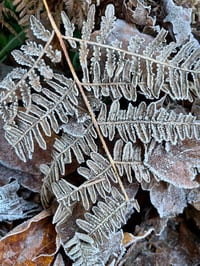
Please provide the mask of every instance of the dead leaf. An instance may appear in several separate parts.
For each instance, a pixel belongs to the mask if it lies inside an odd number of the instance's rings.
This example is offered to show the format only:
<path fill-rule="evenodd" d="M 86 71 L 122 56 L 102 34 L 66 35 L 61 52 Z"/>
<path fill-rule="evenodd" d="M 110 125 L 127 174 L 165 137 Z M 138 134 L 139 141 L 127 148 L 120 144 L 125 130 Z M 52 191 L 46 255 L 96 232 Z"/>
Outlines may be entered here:
<path fill-rule="evenodd" d="M 193 189 L 191 190 L 187 196 L 188 203 L 190 203 L 196 210 L 200 211 L 200 186 L 199 188 Z"/>
<path fill-rule="evenodd" d="M 200 229 L 200 211 L 198 210 L 194 207 L 190 205 L 189 205 L 185 212 L 186 214 L 187 223 L 190 224 L 194 225 L 194 227 L 196 227 L 199 231 Z"/>
<path fill-rule="evenodd" d="M 190 264 L 193 265 L 198 265 L 199 263 L 199 254 L 200 250 L 199 239 L 197 235 L 193 232 L 189 230 L 185 222 L 182 221 L 180 224 L 179 229 L 179 243 L 182 248 L 188 256 L 193 263 Z"/>
<path fill-rule="evenodd" d="M 146 232 L 143 232 L 143 234 L 136 236 L 133 235 L 133 234 L 126 232 L 125 231 L 123 239 L 122 243 L 124 247 L 127 247 L 133 244 L 133 243 L 137 243 L 136 242 L 146 238 L 147 237 L 154 231 L 154 228 L 153 227 L 151 228 Z"/>
<path fill-rule="evenodd" d="M 185 44 L 184 43 L 189 40 L 194 41 L 199 46 L 198 42 L 197 41 L 193 36 L 191 31 L 192 9 L 190 8 L 185 8 L 181 6 L 176 6 L 178 5 L 174 4 L 173 0 L 162 0 L 163 4 L 164 11 L 166 15 L 165 19 L 162 21 L 169 23 L 170 23 L 169 28 L 170 31 L 178 44 L 179 45 Z"/>
<path fill-rule="evenodd" d="M 0 221 L 12 221 L 22 219 L 26 219 L 31 217 L 35 214 L 41 210 L 41 207 L 36 203 L 22 199 L 24 198 L 20 196 L 17 193 L 20 187 L 19 183 L 16 180 L 1 187 L 0 188 Z"/>
<path fill-rule="evenodd" d="M 118 265 L 123 266 L 159 265 L 165 266 L 174 265 L 178 266 L 187 265 L 198 265 L 199 261 L 200 247 L 197 237 L 191 232 L 182 219 L 177 217 L 172 219 L 169 219 L 164 230 L 163 230 L 161 234 L 151 233 L 148 237 L 137 242 L 137 244 L 133 243 L 127 251 L 124 257 Z M 145 223 L 151 223 L 151 220 L 146 220 Z M 177 228 L 181 228 L 178 231 Z"/>
<path fill-rule="evenodd" d="M 33 159 L 25 163 L 18 158 L 14 150 L 6 140 L 5 141 L 3 126 L 3 122 L 0 118 L 0 144 L 1 148 L 0 157 L 0 169 L 2 170 L 0 173 L 0 185 L 4 185 L 10 182 L 9 177 L 5 184 L 5 176 L 10 176 L 10 178 L 15 178 L 22 185 L 32 191 L 36 192 L 40 192 L 42 183 L 42 179 L 43 177 L 41 173 L 39 168 L 40 164 L 44 163 L 48 163 L 51 161 L 51 157 L 52 149 L 54 141 L 54 137 L 46 138 L 48 150 L 43 150 L 38 147 L 38 145 L 35 145 L 35 150 L 33 155 Z"/>
<path fill-rule="evenodd" d="M 184 209 L 187 205 L 186 199 L 186 195 L 184 189 L 176 187 L 171 184 L 167 184 L 163 182 L 159 182 L 161 183 L 154 185 L 152 189 L 150 191 L 150 198 L 152 203 L 157 210 L 161 218 L 166 217 L 172 217 L 183 212 Z"/>
<path fill-rule="evenodd" d="M 5 237 L 0 240 L 0 265 L 5 266 L 12 266 L 10 265 L 20 266 L 24 265 L 29 266 L 34 266 L 38 265 L 43 266 L 50 266 L 54 258 L 54 256 L 58 248 L 56 245 L 56 233 L 51 221 L 50 212 L 46 211 L 42 211 L 42 212 L 26 222 L 21 224 L 8 233 Z"/>
<path fill-rule="evenodd" d="M 116 262 L 121 258 L 125 251 L 125 248 L 122 246 L 123 232 L 122 230 L 119 231 L 111 234 L 107 240 L 103 244 L 99 246 L 100 252 L 100 259 L 104 264 L 105 265 L 115 265 L 119 264 Z M 114 263 L 116 264 L 111 264 Z"/>
<path fill-rule="evenodd" d="M 175 146 L 169 144 L 167 149 L 161 144 L 155 144 L 153 141 L 149 149 L 146 153 L 146 157 L 144 163 L 152 172 L 154 174 L 161 180 L 165 181 L 177 187 L 182 188 L 186 188 L 190 189 L 194 188 L 199 187 L 200 184 L 195 180 L 196 174 L 193 168 L 200 166 L 200 148 L 198 140 L 191 139 L 187 139 L 179 143 Z M 152 149 L 151 146 L 155 146 Z"/>
<path fill-rule="evenodd" d="M 134 235 L 128 232 L 124 232 L 123 240 L 122 243 L 124 247 L 125 245 L 125 247 L 129 245 L 131 242 L 132 244 L 132 240 L 133 242 L 135 238 Z"/>
<path fill-rule="evenodd" d="M 88 1 L 72 0 L 70 1 L 64 1 L 64 9 L 72 22 L 76 25 L 78 25 L 78 27 L 80 30 L 83 24 L 83 20 L 84 21 L 87 15 L 88 9 Z"/>
<path fill-rule="evenodd" d="M 151 7 L 149 6 L 143 5 L 145 4 L 141 2 L 143 1 L 137 0 L 129 0 L 128 2 L 125 0 L 123 2 L 123 9 L 122 9 L 127 22 L 133 23 L 137 25 L 146 26 L 153 26 L 155 21 L 153 19 L 150 15 Z"/>

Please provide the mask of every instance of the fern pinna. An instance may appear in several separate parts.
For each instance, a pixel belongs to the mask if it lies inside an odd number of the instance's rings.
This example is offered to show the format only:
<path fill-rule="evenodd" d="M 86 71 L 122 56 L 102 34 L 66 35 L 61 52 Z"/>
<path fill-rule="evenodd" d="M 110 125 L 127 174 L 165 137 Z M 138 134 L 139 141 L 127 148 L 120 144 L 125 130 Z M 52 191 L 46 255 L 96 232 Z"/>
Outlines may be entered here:
<path fill-rule="evenodd" d="M 90 6 L 87 19 L 82 26 L 82 35 L 80 39 L 73 37 L 75 27 L 63 11 L 61 15 L 66 35 L 61 36 L 72 48 L 79 52 L 79 58 L 82 71 L 82 78 L 77 81 L 70 77 L 66 77 L 65 73 L 57 73 L 53 66 L 61 61 L 62 52 L 53 48 L 52 42 L 55 37 L 55 32 L 47 30 L 33 15 L 30 19 L 31 28 L 38 41 L 29 41 L 18 50 L 12 53 L 15 60 L 20 66 L 8 74 L 1 83 L 0 108 L 1 115 L 4 120 L 5 138 L 15 150 L 20 159 L 26 161 L 32 158 L 36 142 L 42 149 L 47 149 L 46 140 L 52 133 L 56 135 L 51 163 L 47 165 L 41 165 L 41 170 L 44 175 L 43 185 L 41 191 L 41 199 L 44 207 L 49 207 L 52 199 L 56 198 L 58 205 L 54 218 L 58 234 L 61 226 L 66 226 L 67 220 L 73 218 L 74 232 L 70 239 L 61 238 L 61 242 L 67 255 L 74 261 L 74 265 L 105 265 L 107 261 L 112 255 L 112 248 L 106 256 L 102 246 L 106 243 L 112 246 L 112 238 L 118 235 L 118 231 L 131 215 L 135 209 L 139 212 L 139 206 L 135 197 L 135 189 L 130 193 L 130 184 L 150 182 L 153 177 L 159 183 L 159 176 L 154 176 L 144 162 L 144 152 L 148 154 L 148 146 L 153 140 L 162 144 L 174 145 L 187 138 L 200 139 L 200 121 L 190 113 L 178 113 L 168 107 L 175 101 L 186 100 L 190 102 L 199 97 L 200 77 L 200 48 L 190 41 L 179 47 L 173 42 L 167 44 L 166 39 L 167 32 L 163 29 L 144 46 L 144 40 L 141 35 L 130 35 L 127 44 L 116 33 L 125 25 L 124 21 L 115 18 L 114 6 L 110 4 L 106 9 L 99 30 L 95 32 L 95 5 Z M 72 183 L 68 178 L 68 165 L 75 161 L 82 165 L 78 167 L 76 176 L 82 177 L 80 184 Z M 90 107 L 88 112 L 79 90 L 81 85 Z M 83 207 L 82 214 L 78 215 L 75 211 L 78 205 Z M 102 149 L 101 139 L 105 139 L 107 150 Z M 121 237 L 117 247 L 122 250 Z"/>

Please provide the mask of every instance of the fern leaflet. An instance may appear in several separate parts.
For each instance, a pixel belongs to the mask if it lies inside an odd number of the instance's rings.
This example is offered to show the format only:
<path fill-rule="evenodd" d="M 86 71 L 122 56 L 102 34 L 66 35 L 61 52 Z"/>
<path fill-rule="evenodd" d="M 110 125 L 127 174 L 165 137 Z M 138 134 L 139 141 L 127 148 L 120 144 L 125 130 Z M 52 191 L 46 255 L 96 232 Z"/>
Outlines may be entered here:
<path fill-rule="evenodd" d="M 136 144 L 134 144 L 131 142 L 124 143 L 120 138 L 119 140 L 117 140 L 114 147 L 113 156 L 116 165 L 119 172 L 120 176 L 122 176 L 126 174 L 128 180 L 131 184 L 133 178 L 132 175 L 132 171 L 134 172 L 136 180 L 140 183 L 144 180 L 149 183 L 150 181 L 150 173 L 146 167 L 144 165 L 141 157 L 142 153 L 141 146 Z"/>
<path fill-rule="evenodd" d="M 64 248 L 66 252 L 67 255 L 74 261 L 73 266 L 89 266 L 87 265 L 96 266 L 103 266 L 104 264 L 98 259 L 98 255 L 99 251 L 97 247 L 94 246 L 94 240 L 89 236 L 85 234 L 76 232 L 73 238 L 71 239 L 66 243 L 65 242 Z"/>
<path fill-rule="evenodd" d="M 91 151 L 95 152 L 97 151 L 97 147 L 94 140 L 97 136 L 92 124 L 90 121 L 86 121 L 83 125 L 84 130 L 82 135 L 75 136 L 70 129 L 69 134 L 63 133 L 60 139 L 56 139 L 54 145 L 54 151 L 52 154 L 52 161 L 50 166 L 46 165 L 41 165 L 40 168 L 43 174 L 45 175 L 42 188 L 42 201 L 44 206 L 48 206 L 49 198 L 49 194 L 52 190 L 51 188 L 51 184 L 59 179 L 61 175 L 65 175 L 65 165 L 72 163 L 72 150 L 79 164 L 80 163 L 84 162 L 84 154 L 89 155 Z M 80 126 L 78 122 L 75 123 Z M 79 132 L 80 134 L 80 129 Z"/>
<path fill-rule="evenodd" d="M 107 106 L 103 103 L 100 113 L 98 117 L 98 123 L 101 129 L 102 134 L 110 140 L 113 140 L 117 130 L 123 141 L 127 142 L 129 141 L 136 142 L 138 137 L 143 143 L 149 143 L 153 137 L 156 141 L 161 142 L 164 140 L 170 142 L 175 145 L 178 140 L 182 140 L 186 138 L 190 138 L 195 137 L 197 140 L 200 139 L 200 123 L 195 117 L 190 114 L 186 115 L 181 114 L 177 114 L 173 111 L 168 111 L 161 107 L 158 111 L 156 107 L 156 102 L 152 102 L 147 106 L 145 102 L 141 102 L 138 107 L 134 107 L 130 102 L 127 109 L 128 110 L 121 110 L 120 107 L 119 101 L 115 100 L 111 105 L 109 113 L 107 110 Z"/>
<path fill-rule="evenodd" d="M 126 202 L 123 197 L 116 188 L 112 188 L 111 195 L 112 193 L 112 197 L 106 197 L 105 202 L 101 201 L 98 202 L 97 205 L 92 208 L 94 214 L 89 213 L 85 213 L 85 220 L 77 219 L 77 225 L 88 234 L 94 238 L 99 243 L 103 243 L 103 238 L 109 238 L 110 234 L 120 228 L 122 224 L 126 223 L 126 214 L 130 212 L 130 208 L 136 208 L 138 211 L 138 204 L 136 200 L 130 201 L 131 202 Z"/>

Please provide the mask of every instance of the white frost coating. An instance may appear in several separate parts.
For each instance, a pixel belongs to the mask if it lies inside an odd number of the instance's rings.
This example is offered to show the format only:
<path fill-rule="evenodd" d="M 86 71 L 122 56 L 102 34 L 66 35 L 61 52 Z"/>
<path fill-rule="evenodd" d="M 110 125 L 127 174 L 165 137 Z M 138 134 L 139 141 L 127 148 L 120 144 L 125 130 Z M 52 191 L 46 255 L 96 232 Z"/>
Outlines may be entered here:
<path fill-rule="evenodd" d="M 164 8 L 167 15 L 163 21 L 168 22 L 172 24 L 173 32 L 175 38 L 178 45 L 180 45 L 184 44 L 186 40 L 190 39 L 191 42 L 194 42 L 197 47 L 199 46 L 198 42 L 194 37 L 191 31 L 192 15 L 192 8 L 185 8 L 181 6 L 177 6 L 172 0 L 163 0 Z"/>
<path fill-rule="evenodd" d="M 31 16 L 30 19 L 31 30 L 32 30 L 34 35 L 39 39 L 44 40 L 42 41 L 47 42 L 51 36 L 51 33 L 47 30 L 45 28 L 41 23 L 40 21 L 35 18 L 37 17 Z"/>
<path fill-rule="evenodd" d="M 33 215 L 35 211 L 39 210 L 39 206 L 35 203 L 26 201 L 21 197 L 20 197 L 16 194 L 20 187 L 19 183 L 17 181 L 13 181 L 13 182 L 7 184 L 1 187 L 0 188 L 0 222 L 3 221 L 12 221 L 22 219 L 24 219 Z"/>
<path fill-rule="evenodd" d="M 170 184 L 169 186 L 163 183 L 158 184 L 160 185 L 156 185 L 151 189 L 150 194 L 150 198 L 153 205 L 154 205 L 158 212 L 161 218 L 174 216 L 178 214 L 183 212 L 184 209 L 187 205 L 185 191 Z"/>
<path fill-rule="evenodd" d="M 73 37 L 73 35 L 75 28 L 74 24 L 72 23 L 64 11 L 62 11 L 61 14 L 62 21 L 65 29 L 65 36 L 68 37 Z M 68 40 L 68 41 L 72 47 L 72 48 L 76 48 L 77 47 L 76 42 L 72 40 Z"/>

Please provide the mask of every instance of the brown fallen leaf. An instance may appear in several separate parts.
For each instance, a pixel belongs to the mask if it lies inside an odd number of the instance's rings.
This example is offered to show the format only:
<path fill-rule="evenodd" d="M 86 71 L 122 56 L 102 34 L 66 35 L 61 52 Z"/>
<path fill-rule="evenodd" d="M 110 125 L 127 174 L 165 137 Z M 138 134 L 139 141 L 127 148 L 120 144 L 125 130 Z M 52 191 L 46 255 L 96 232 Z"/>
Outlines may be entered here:
<path fill-rule="evenodd" d="M 189 205 L 188 208 L 187 207 L 185 211 L 186 215 L 187 223 L 189 224 L 193 224 L 195 229 L 195 226 L 199 231 L 200 229 L 200 211 L 195 208 L 197 207 Z"/>
<path fill-rule="evenodd" d="M 18 181 L 23 187 L 29 188 L 28 182 L 29 183 L 33 182 L 34 176 L 30 174 L 26 173 L 16 170 L 14 170 L 0 164 L 0 187 L 5 185 L 12 181 L 14 179 Z M 39 186 L 38 189 L 36 188 L 37 190 L 35 192 L 39 189 Z M 25 184 L 25 185 L 23 184 L 24 182 Z"/>
<path fill-rule="evenodd" d="M 126 247 L 127 246 L 131 243 L 132 243 L 132 240 L 133 242 L 135 238 L 134 235 L 128 232 L 124 232 L 122 244 L 124 244 L 122 245 Z"/>
<path fill-rule="evenodd" d="M 0 145 L 1 149 L 0 156 L 0 169 L 3 168 L 3 172 L 0 172 L 0 184 L 5 185 L 5 175 L 17 179 L 20 184 L 32 191 L 36 192 L 40 192 L 43 177 L 41 173 L 39 168 L 40 164 L 45 163 L 49 163 L 51 160 L 51 154 L 53 146 L 54 141 L 54 137 L 48 138 L 46 139 L 47 143 L 48 150 L 43 150 L 38 147 L 38 145 L 35 145 L 35 151 L 33 155 L 33 159 L 26 163 L 25 163 L 19 159 L 14 150 L 6 140 L 4 136 L 3 123 L 2 119 L 0 119 Z M 10 170 L 14 176 L 14 177 L 10 175 Z M 8 175 L 7 173 L 8 170 Z M 9 183 L 9 178 L 8 181 Z"/>
<path fill-rule="evenodd" d="M 187 253 L 190 260 L 191 262 L 193 259 L 193 263 L 190 264 L 192 265 L 199 265 L 199 256 L 200 250 L 199 239 L 198 234 L 195 233 L 190 230 L 188 230 L 188 228 L 187 224 L 183 221 L 182 221 L 179 226 L 179 244 L 185 252 L 186 253 Z"/>
<path fill-rule="evenodd" d="M 171 184 L 167 184 L 163 182 L 159 182 L 161 183 L 154 185 L 152 189 L 150 191 L 150 198 L 152 203 L 157 210 L 161 218 L 166 217 L 172 217 L 183 212 L 184 208 L 187 206 L 186 197 L 184 189 L 176 187 Z"/>
<path fill-rule="evenodd" d="M 24 198 L 18 195 L 18 191 L 20 187 L 19 183 L 16 180 L 1 187 L 0 188 L 0 222 L 5 221 L 11 221 L 30 218 L 31 217 L 35 214 L 41 211 L 41 207 L 36 203 L 22 199 Z"/>
<path fill-rule="evenodd" d="M 126 248 L 134 243 L 136 243 L 136 242 L 146 238 L 147 237 L 154 231 L 154 228 L 153 227 L 151 228 L 146 232 L 143 232 L 143 235 L 136 236 L 128 232 L 125 232 L 124 234 L 122 243 L 125 248 L 126 246 Z"/>
<path fill-rule="evenodd" d="M 157 144 L 153 142 L 148 149 L 144 163 L 151 171 L 154 174 L 161 180 L 165 181 L 177 187 L 182 188 L 186 188 L 190 189 L 194 188 L 199 187 L 200 184 L 195 180 L 196 174 L 193 168 L 200 166 L 200 150 L 199 141 L 192 139 L 187 139 L 179 143 L 175 146 L 171 145 L 166 149 L 162 144 Z"/>
<path fill-rule="evenodd" d="M 141 2 L 143 1 L 133 0 L 129 0 L 128 2 L 124 0 L 123 3 L 122 9 L 127 22 L 129 22 L 133 23 L 137 25 L 147 26 L 152 26 L 154 25 L 154 21 L 152 17 L 150 15 L 151 7 L 149 6 L 143 5 L 145 4 Z"/>
<path fill-rule="evenodd" d="M 43 211 L 31 219 L 21 224 L 8 233 L 5 237 L 0 240 L 0 265 L 5 266 L 12 266 L 10 265 L 20 266 L 24 265 L 29 266 L 50 266 L 59 247 L 56 243 L 56 233 L 51 221 L 51 213 L 47 211 Z"/>
<path fill-rule="evenodd" d="M 198 42 L 195 39 L 191 31 L 192 13 L 192 8 L 185 8 L 181 6 L 177 6 L 173 1 L 174 0 L 162 0 L 163 8 L 166 15 L 164 22 L 170 23 L 168 28 L 172 36 L 180 46 L 181 45 L 183 44 L 188 40 L 195 42 L 197 46 L 199 46 Z"/>
<path fill-rule="evenodd" d="M 193 189 L 188 193 L 187 197 L 188 203 L 190 203 L 196 210 L 200 211 L 200 187 L 197 187 L 199 188 Z"/>
<path fill-rule="evenodd" d="M 118 265 L 121 266 L 126 266 L 157 265 L 167 266 L 172 265 L 182 266 L 183 265 L 199 265 L 199 261 L 200 247 L 199 243 L 198 236 L 191 232 L 187 226 L 182 218 L 178 217 L 172 219 L 168 219 L 168 223 L 166 220 L 166 225 L 160 233 L 155 233 L 153 232 L 147 237 L 137 241 L 137 243 L 134 242 L 127 251 L 124 257 Z M 152 228 L 156 222 L 160 223 L 161 219 L 148 220 L 145 220 L 145 224 L 151 224 Z M 142 226 L 141 224 L 141 228 L 147 228 Z M 154 220 L 158 220 L 157 222 Z"/>

